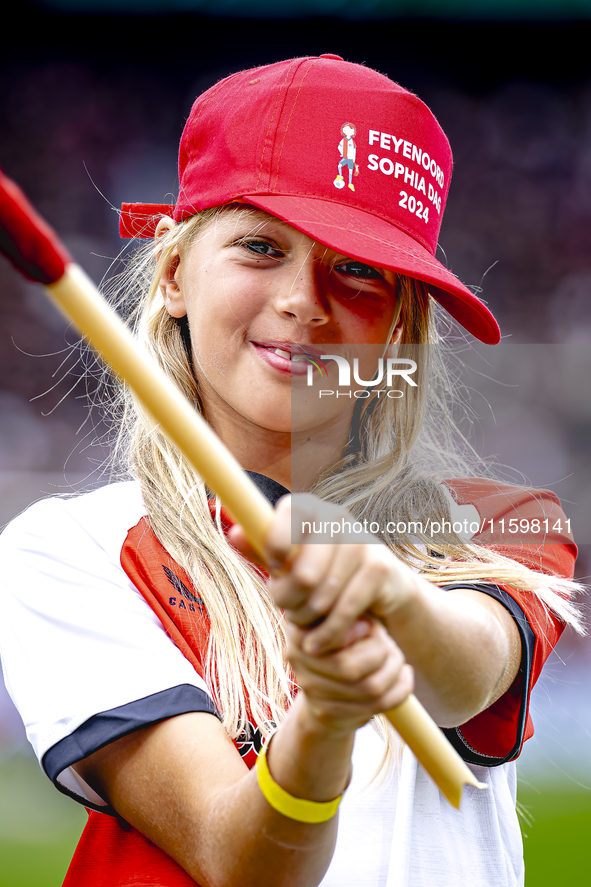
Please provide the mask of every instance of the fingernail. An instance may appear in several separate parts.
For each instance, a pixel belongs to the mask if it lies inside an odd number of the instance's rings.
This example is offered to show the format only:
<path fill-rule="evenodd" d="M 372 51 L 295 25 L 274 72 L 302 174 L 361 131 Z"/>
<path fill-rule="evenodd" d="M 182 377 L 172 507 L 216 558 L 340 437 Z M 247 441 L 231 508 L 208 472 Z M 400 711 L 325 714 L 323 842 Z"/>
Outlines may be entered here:
<path fill-rule="evenodd" d="M 311 638 L 307 638 L 304 642 L 303 647 L 305 652 L 311 655 L 315 655 L 318 651 L 320 647 L 319 643 L 315 640 Z"/>

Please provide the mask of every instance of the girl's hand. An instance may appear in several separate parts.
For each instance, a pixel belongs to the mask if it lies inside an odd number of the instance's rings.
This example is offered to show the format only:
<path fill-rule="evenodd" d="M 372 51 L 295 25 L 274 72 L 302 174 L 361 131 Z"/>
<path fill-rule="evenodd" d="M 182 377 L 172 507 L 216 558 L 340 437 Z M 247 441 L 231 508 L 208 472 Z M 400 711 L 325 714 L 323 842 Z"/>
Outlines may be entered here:
<path fill-rule="evenodd" d="M 405 587 L 397 594 L 398 566 L 403 580 L 407 582 L 406 568 L 371 534 L 336 531 L 337 523 L 355 521 L 345 510 L 309 495 L 285 496 L 276 506 L 275 521 L 266 539 L 267 563 L 273 576 L 268 588 L 287 617 L 288 655 L 311 712 L 320 723 L 338 729 L 356 729 L 376 714 L 401 703 L 413 690 L 413 673 L 399 648 L 383 626 L 374 620 L 360 617 L 370 612 L 379 617 L 401 604 L 410 591 Z M 306 521 L 317 527 L 321 521 L 332 526 L 332 542 L 316 542 L 313 534 L 301 530 Z M 240 527 L 231 530 L 231 541 L 248 556 L 253 555 Z"/>
<path fill-rule="evenodd" d="M 368 613 L 384 621 L 396 611 L 401 615 L 412 600 L 417 588 L 417 576 L 382 543 L 368 532 L 353 532 L 355 519 L 342 508 L 322 501 L 310 495 L 299 495 L 282 498 L 276 508 L 276 518 L 266 539 L 268 560 L 273 576 L 269 588 L 278 606 L 282 607 L 291 623 L 310 629 L 303 641 L 303 649 L 310 654 L 324 654 L 343 646 L 346 633 L 359 617 Z M 323 537 L 308 529 L 321 526 L 327 530 Z"/>
<path fill-rule="evenodd" d="M 507 691 L 517 675 L 522 656 L 521 640 L 515 620 L 501 602 L 472 587 L 444 590 L 434 586 L 408 567 L 370 533 L 354 533 L 355 520 L 343 509 L 306 494 L 280 499 L 266 542 L 267 563 L 273 577 L 268 586 L 277 605 L 283 608 L 289 622 L 307 630 L 299 643 L 303 654 L 320 659 L 341 649 L 346 643 L 347 633 L 359 618 L 373 617 L 383 624 L 413 668 L 417 696 L 441 727 L 454 727 L 464 723 L 489 706 Z M 232 540 L 247 554 L 243 531 L 238 527 Z M 321 523 L 327 537 L 319 543 L 317 530 Z"/>
<path fill-rule="evenodd" d="M 374 621 L 361 620 L 356 622 L 345 632 L 342 649 L 322 655 L 310 655 L 305 651 L 306 631 L 292 624 L 287 625 L 288 646 L 287 655 L 294 669 L 308 709 L 318 723 L 332 730 L 348 732 L 365 724 L 375 715 L 401 703 L 413 691 L 413 670 L 405 661 L 402 653 L 383 626 Z"/>

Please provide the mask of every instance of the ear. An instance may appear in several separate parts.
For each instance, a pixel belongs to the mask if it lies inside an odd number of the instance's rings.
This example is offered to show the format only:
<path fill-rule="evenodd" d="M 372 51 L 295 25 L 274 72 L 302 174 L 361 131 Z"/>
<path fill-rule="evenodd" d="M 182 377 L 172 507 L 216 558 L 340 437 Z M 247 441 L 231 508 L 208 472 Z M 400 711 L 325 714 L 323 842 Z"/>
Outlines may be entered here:
<path fill-rule="evenodd" d="M 179 269 L 181 258 L 177 248 L 175 248 L 165 265 L 162 271 L 159 287 L 166 308 L 171 317 L 180 318 L 186 316 L 187 312 L 181 287 L 179 283 Z M 165 216 L 158 223 L 155 233 L 155 238 L 160 238 L 168 231 L 176 227 L 176 223 L 172 218 Z"/>
<path fill-rule="evenodd" d="M 392 334 L 390 340 L 390 345 L 399 344 L 401 340 L 404 328 L 404 321 L 402 309 L 402 304 L 401 301 L 397 307 L 398 316 L 392 331 Z"/>

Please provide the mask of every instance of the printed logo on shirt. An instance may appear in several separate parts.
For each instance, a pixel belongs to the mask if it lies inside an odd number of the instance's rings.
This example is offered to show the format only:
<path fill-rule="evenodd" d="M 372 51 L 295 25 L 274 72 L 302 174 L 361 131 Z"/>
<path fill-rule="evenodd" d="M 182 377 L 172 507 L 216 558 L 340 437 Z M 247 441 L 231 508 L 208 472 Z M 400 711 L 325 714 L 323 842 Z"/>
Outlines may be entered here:
<path fill-rule="evenodd" d="M 260 754 L 265 741 L 264 735 L 260 727 L 257 727 L 248 721 L 245 728 L 234 741 L 241 756 L 244 758 L 253 750 L 257 757 Z M 267 730 L 275 730 L 277 725 L 272 721 L 266 721 L 262 726 Z"/>
<path fill-rule="evenodd" d="M 172 606 L 178 606 L 179 609 L 187 609 L 187 605 L 182 598 L 188 600 L 188 608 L 191 612 L 195 612 L 195 604 L 201 614 L 205 611 L 205 603 L 200 597 L 191 592 L 176 574 L 163 564 L 162 567 L 168 580 L 174 588 L 180 597 L 178 604 L 176 596 L 171 596 L 168 603 Z"/>

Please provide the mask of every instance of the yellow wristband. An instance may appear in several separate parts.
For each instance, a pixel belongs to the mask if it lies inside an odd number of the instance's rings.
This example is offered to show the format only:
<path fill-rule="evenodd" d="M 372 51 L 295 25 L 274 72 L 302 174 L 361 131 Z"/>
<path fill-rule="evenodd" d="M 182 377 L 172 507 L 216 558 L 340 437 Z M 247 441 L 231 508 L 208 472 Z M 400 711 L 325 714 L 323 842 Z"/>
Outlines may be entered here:
<path fill-rule="evenodd" d="M 294 797 L 278 785 L 272 778 L 267 763 L 265 746 L 257 758 L 256 769 L 258 782 L 261 792 L 267 801 L 275 810 L 288 818 L 307 823 L 319 823 L 327 821 L 335 815 L 342 798 L 342 794 L 334 800 L 326 802 L 317 802 Z"/>

